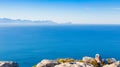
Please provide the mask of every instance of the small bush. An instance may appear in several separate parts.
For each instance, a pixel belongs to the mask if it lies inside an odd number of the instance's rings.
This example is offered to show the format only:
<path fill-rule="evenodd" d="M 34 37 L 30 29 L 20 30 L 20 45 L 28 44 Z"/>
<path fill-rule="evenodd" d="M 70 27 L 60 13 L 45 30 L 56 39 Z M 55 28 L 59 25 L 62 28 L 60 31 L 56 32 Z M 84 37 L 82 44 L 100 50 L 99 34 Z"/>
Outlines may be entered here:
<path fill-rule="evenodd" d="M 31 67 L 36 67 L 36 65 L 35 65 Z"/>
<path fill-rule="evenodd" d="M 74 62 L 74 59 L 68 58 L 66 59 L 57 59 L 57 62 L 62 63 L 70 62 Z"/>

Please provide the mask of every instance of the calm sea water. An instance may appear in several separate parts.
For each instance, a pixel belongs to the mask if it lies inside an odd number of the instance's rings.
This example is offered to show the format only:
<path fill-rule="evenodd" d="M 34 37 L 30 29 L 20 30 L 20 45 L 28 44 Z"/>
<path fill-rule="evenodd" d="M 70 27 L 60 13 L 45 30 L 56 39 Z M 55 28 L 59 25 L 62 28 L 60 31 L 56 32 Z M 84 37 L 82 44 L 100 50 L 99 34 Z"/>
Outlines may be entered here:
<path fill-rule="evenodd" d="M 27 26 L 9 27 L 0 27 L 0 60 L 10 60 L 18 62 L 20 65 L 20 67 L 30 67 L 36 64 L 43 59 L 49 59 L 66 58 L 70 57 L 68 58 L 80 59 L 84 56 L 90 56 L 95 57 L 93 56 L 97 53 L 101 54 L 103 58 L 109 58 L 114 57 L 119 60 L 120 58 L 120 27 L 119 25 L 117 26 L 103 25 L 105 26 L 99 25 L 74 25 L 72 26 Z"/>

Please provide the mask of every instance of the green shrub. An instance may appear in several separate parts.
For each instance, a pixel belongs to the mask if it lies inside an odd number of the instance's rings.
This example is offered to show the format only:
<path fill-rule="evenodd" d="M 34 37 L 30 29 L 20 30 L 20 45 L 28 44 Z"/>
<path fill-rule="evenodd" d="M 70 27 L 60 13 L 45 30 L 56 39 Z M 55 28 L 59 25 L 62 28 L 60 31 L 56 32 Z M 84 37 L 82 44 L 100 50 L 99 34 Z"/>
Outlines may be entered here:
<path fill-rule="evenodd" d="M 73 62 L 74 62 L 74 59 L 68 58 L 66 59 L 57 59 L 57 62 L 62 63 Z"/>
<path fill-rule="evenodd" d="M 31 67 L 36 67 L 36 65 L 35 65 Z"/>

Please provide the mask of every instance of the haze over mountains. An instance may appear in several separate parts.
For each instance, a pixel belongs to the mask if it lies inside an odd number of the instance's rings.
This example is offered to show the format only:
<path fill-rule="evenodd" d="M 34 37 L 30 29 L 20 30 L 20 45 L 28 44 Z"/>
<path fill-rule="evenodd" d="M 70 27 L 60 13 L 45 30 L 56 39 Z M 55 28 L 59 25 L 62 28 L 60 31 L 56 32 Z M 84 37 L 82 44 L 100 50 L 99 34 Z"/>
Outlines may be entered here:
<path fill-rule="evenodd" d="M 37 21 L 27 20 L 15 19 L 17 20 L 6 18 L 0 18 L 0 25 L 57 25 L 59 23 L 52 21 L 46 20 L 42 21 L 38 20 Z M 62 23 L 65 24 L 71 24 L 71 22 L 65 22 L 67 23 Z"/>
<path fill-rule="evenodd" d="M 19 19 L 15 20 L 6 18 L 0 18 L 0 23 L 35 23 L 48 24 L 58 24 L 56 22 L 50 21 L 37 21 L 27 20 L 23 20 Z"/>

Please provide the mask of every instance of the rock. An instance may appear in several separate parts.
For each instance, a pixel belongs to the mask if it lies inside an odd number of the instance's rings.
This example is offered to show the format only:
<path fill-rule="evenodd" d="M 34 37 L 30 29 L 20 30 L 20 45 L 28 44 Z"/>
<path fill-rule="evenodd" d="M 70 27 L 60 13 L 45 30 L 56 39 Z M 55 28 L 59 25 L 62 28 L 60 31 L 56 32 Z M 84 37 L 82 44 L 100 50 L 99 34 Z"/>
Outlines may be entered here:
<path fill-rule="evenodd" d="M 116 62 L 116 59 L 114 58 L 109 58 L 104 61 L 108 64 L 110 64 Z"/>
<path fill-rule="evenodd" d="M 60 64 L 53 67 L 71 67 L 72 64 L 68 63 L 62 63 Z"/>
<path fill-rule="evenodd" d="M 105 67 L 120 67 L 120 62 L 118 61 L 116 62 L 115 62 L 111 64 L 107 65 L 109 64 L 102 66 Z"/>
<path fill-rule="evenodd" d="M 19 67 L 17 63 L 16 62 L 8 61 L 0 61 L 0 67 Z"/>
<path fill-rule="evenodd" d="M 41 62 L 36 65 L 36 67 L 53 67 L 59 63 L 53 60 L 42 60 Z"/>
<path fill-rule="evenodd" d="M 118 60 L 117 62 L 115 58 L 111 58 L 104 60 L 103 61 L 101 57 L 98 53 L 97 55 L 96 53 L 95 58 L 89 57 L 86 56 L 85 58 L 84 56 L 82 60 L 78 60 L 70 59 L 71 58 L 64 59 L 50 60 L 43 60 L 34 67 L 120 67 L 120 63 Z"/>
<path fill-rule="evenodd" d="M 95 57 L 95 61 L 96 59 L 97 63 L 102 63 L 102 59 L 99 54 L 96 54 Z"/>
<path fill-rule="evenodd" d="M 96 60 L 98 64 L 99 63 L 102 63 L 102 59 L 98 53 L 97 55 L 96 53 L 95 58 L 85 56 L 87 57 L 83 57 L 82 61 L 83 60 L 85 62 L 90 62 Z"/>
<path fill-rule="evenodd" d="M 95 67 L 91 64 L 87 63 L 83 62 L 85 63 L 81 62 L 77 62 L 75 63 L 81 66 L 79 67 Z"/>
<path fill-rule="evenodd" d="M 81 62 L 77 62 L 73 64 L 67 63 L 62 63 L 58 65 L 54 66 L 57 67 L 95 67 L 93 65 L 86 63 Z"/>
<path fill-rule="evenodd" d="M 88 56 L 82 58 L 84 59 L 81 59 L 85 62 L 90 62 L 94 60 L 94 58 L 90 57 L 86 57 Z"/>

